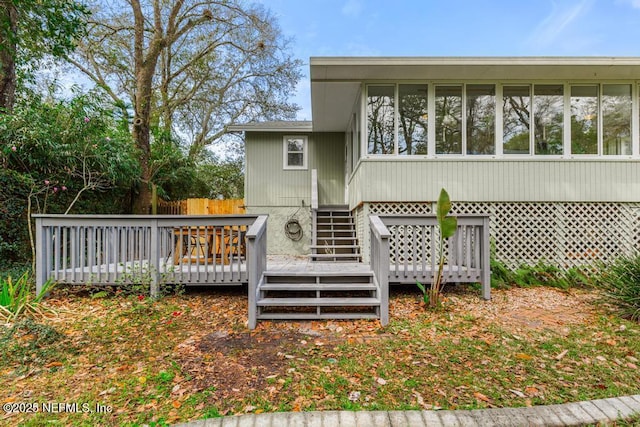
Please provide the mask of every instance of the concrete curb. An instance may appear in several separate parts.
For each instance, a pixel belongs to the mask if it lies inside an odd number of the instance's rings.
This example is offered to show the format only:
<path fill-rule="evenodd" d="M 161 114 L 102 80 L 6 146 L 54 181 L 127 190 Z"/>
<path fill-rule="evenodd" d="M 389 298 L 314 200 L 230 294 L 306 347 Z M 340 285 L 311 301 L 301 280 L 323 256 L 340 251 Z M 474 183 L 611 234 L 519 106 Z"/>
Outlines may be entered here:
<path fill-rule="evenodd" d="M 366 427 L 372 426 L 381 427 L 457 426 L 462 427 L 493 426 L 580 426 L 599 423 L 606 424 L 640 415 L 640 394 L 621 397 L 554 405 L 517 408 L 500 408 L 476 410 L 414 411 L 363 411 L 289 412 L 254 414 L 199 420 L 176 425 L 175 427 Z"/>

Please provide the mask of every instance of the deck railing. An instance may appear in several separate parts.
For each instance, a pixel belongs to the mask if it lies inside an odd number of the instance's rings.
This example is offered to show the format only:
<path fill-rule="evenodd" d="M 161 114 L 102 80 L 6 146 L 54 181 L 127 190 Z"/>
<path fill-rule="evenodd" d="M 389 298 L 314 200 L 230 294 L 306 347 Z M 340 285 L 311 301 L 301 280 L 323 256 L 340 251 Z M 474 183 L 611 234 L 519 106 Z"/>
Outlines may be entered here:
<path fill-rule="evenodd" d="M 317 169 L 311 169 L 311 206 L 312 222 L 311 245 L 312 248 L 317 245 L 317 222 L 318 200 L 318 188 Z"/>
<path fill-rule="evenodd" d="M 380 321 L 383 326 L 387 324 L 389 320 L 389 272 L 390 268 L 389 259 L 389 240 L 391 236 L 390 232 L 378 216 L 372 215 L 370 217 L 371 239 L 370 250 L 371 248 L 370 259 L 371 266 L 378 289 L 378 294 L 380 298 Z"/>
<path fill-rule="evenodd" d="M 151 295 L 158 295 L 160 284 L 236 284 L 249 283 L 253 268 L 263 268 L 266 264 L 266 246 L 260 243 L 255 245 L 255 234 L 249 233 L 257 223 L 266 228 L 266 217 L 253 215 L 191 216 L 109 215 L 34 215 L 36 222 L 36 284 L 39 291 L 45 281 L 51 279 L 59 283 L 74 284 L 116 285 L 136 284 L 149 286 Z"/>
<path fill-rule="evenodd" d="M 248 325 L 250 329 L 255 329 L 257 321 L 257 293 L 258 285 L 267 267 L 266 255 L 267 251 L 267 215 L 258 216 L 247 232 L 248 258 Z"/>
<path fill-rule="evenodd" d="M 371 226 L 371 261 L 374 272 L 378 269 L 378 276 L 384 276 L 384 270 L 388 268 L 386 276 L 391 283 L 432 283 L 438 269 L 438 233 L 437 220 L 434 215 L 419 216 L 411 215 L 376 216 L 372 214 L 370 218 Z M 490 299 L 490 272 L 489 215 L 459 215 L 457 217 L 458 225 L 456 233 L 445 242 L 446 261 L 443 272 L 443 280 L 450 283 L 466 283 L 481 282 L 483 298 Z"/>

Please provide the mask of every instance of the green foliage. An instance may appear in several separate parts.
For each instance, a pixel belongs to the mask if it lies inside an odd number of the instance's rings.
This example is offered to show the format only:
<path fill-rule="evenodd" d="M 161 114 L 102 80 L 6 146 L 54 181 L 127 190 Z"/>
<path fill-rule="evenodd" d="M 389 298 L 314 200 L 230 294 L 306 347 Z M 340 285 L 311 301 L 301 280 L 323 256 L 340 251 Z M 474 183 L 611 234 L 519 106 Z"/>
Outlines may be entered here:
<path fill-rule="evenodd" d="M 55 283 L 51 281 L 47 281 L 40 293 L 33 298 L 31 296 L 31 283 L 29 279 L 29 273 L 27 270 L 16 282 L 9 276 L 0 280 L 0 317 L 7 319 L 14 319 L 26 313 L 32 312 L 39 313 L 38 306 L 42 299 L 51 289 Z"/>
<path fill-rule="evenodd" d="M 68 209 L 72 213 L 114 213 L 122 211 L 122 204 L 127 198 L 122 196 L 122 192 L 127 192 L 137 174 L 138 166 L 128 130 L 104 103 L 98 93 L 79 95 L 64 101 L 45 100 L 41 96 L 25 91 L 18 100 L 11 114 L 0 115 L 0 163 L 4 166 L 0 171 L 0 183 L 4 190 L 0 194 L 0 211 L 3 215 L 0 222 L 0 264 L 27 261 L 29 256 L 27 233 L 27 207 L 31 201 L 31 213 L 65 213 Z"/>
<path fill-rule="evenodd" d="M 604 290 L 606 300 L 612 304 L 617 310 L 621 317 L 630 319 L 636 321 L 640 321 L 640 254 L 635 254 L 632 256 L 623 256 L 609 266 L 604 268 L 596 282 L 597 285 Z"/>
<path fill-rule="evenodd" d="M 541 260 L 533 266 L 524 264 L 513 270 L 508 267 L 503 263 L 499 261 L 492 255 L 490 262 L 491 272 L 491 286 L 495 288 L 508 288 L 512 286 L 526 287 L 539 286 L 545 286 L 557 288 L 565 290 L 572 288 L 592 286 L 595 279 L 594 273 L 585 268 L 580 268 L 576 267 L 566 270 L 557 267 L 546 263 Z"/>
<path fill-rule="evenodd" d="M 62 359 L 66 353 L 74 353 L 75 349 L 70 347 L 64 336 L 52 327 L 46 324 L 42 324 L 29 317 L 24 317 L 16 322 L 10 327 L 0 326 L 0 362 L 6 365 L 18 363 L 21 367 L 21 371 L 28 371 L 34 363 L 41 369 L 43 365 L 49 361 Z"/>
<path fill-rule="evenodd" d="M 430 303 L 429 302 L 429 290 L 426 286 L 419 282 L 416 282 L 416 284 L 420 291 L 422 292 L 423 296 L 423 302 L 426 304 Z"/>
<path fill-rule="evenodd" d="M 82 36 L 86 27 L 86 19 L 89 14 L 87 7 L 80 2 L 67 0 L 10 0 L 9 2 L 15 8 L 17 21 L 14 33 L 8 14 L 0 14 L 0 27 L 1 39 L 6 43 L 13 43 L 18 45 L 18 51 L 23 61 L 49 54 L 60 57 L 65 55 L 74 50 L 76 38 Z"/>
<path fill-rule="evenodd" d="M 421 283 L 417 282 L 417 285 L 423 294 L 423 300 L 430 308 L 436 308 L 441 305 L 440 296 L 444 285 L 442 276 L 445 260 L 444 241 L 454 235 L 457 229 L 457 218 L 448 216 L 451 209 L 451 202 L 448 194 L 443 187 L 440 193 L 437 203 L 436 210 L 436 214 L 439 231 L 439 237 L 438 254 L 439 260 L 438 271 L 428 291 Z"/>
<path fill-rule="evenodd" d="M 457 227 L 457 218 L 447 216 L 451 208 L 451 204 L 449 196 L 445 189 L 443 187 L 437 202 L 437 218 L 440 231 L 440 243 L 442 248 L 444 240 L 450 238 L 455 234 Z M 442 259 L 443 254 L 441 250 L 440 255 Z"/>

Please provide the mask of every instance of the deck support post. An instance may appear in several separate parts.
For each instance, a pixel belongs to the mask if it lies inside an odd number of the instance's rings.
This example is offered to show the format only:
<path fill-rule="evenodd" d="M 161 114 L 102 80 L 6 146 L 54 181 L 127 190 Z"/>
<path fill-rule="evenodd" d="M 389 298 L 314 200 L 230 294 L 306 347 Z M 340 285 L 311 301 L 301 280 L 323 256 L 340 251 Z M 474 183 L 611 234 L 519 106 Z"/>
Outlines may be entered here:
<path fill-rule="evenodd" d="M 483 299 L 487 300 L 491 300 L 491 281 L 490 258 L 490 221 L 489 216 L 485 216 L 483 220 L 482 240 L 481 244 L 483 245 L 481 252 L 482 260 L 482 291 Z"/>
<path fill-rule="evenodd" d="M 258 310 L 257 303 L 257 294 L 260 282 L 266 269 L 266 253 L 267 225 L 268 215 L 260 215 L 251 226 L 248 230 L 246 235 L 247 243 L 247 263 L 248 285 L 248 329 L 255 329 L 257 325 L 257 314 Z"/>
<path fill-rule="evenodd" d="M 48 275 L 47 270 L 47 258 L 48 260 L 47 252 L 49 248 L 44 243 L 44 239 L 43 218 L 36 218 L 35 221 L 36 228 L 35 239 L 36 248 L 39 248 L 36 252 L 35 269 L 36 295 L 40 295 Z"/>
<path fill-rule="evenodd" d="M 159 232 L 157 219 L 153 219 L 149 222 L 151 223 L 150 249 L 149 272 L 151 280 L 150 283 L 150 296 L 156 299 L 159 295 L 159 276 L 160 274 L 159 257 L 160 250 L 159 245 Z"/>

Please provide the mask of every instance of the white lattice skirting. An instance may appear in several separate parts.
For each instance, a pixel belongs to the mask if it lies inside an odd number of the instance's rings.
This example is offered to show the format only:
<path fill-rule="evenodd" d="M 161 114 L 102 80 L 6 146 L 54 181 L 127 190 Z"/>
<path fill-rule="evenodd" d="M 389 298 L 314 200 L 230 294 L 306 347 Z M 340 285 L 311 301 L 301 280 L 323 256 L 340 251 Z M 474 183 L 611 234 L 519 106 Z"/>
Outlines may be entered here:
<path fill-rule="evenodd" d="M 490 214 L 490 234 L 497 259 L 512 268 L 525 264 L 533 265 L 541 261 L 565 268 L 569 268 L 601 261 L 608 262 L 626 254 L 630 254 L 640 248 L 640 203 L 500 203 L 454 202 L 452 212 L 463 214 Z M 370 203 L 356 210 L 359 240 L 363 246 L 363 250 L 368 253 L 369 238 L 363 234 L 369 231 L 364 226 L 364 212 L 371 214 L 428 214 L 433 212 L 434 207 L 432 203 L 396 203 Z M 401 248 L 391 248 L 391 255 L 404 252 Z"/>

